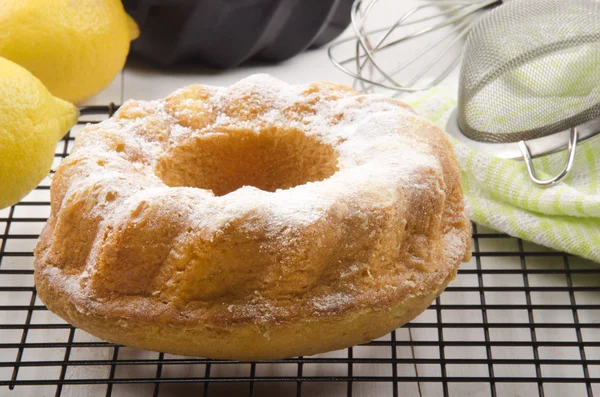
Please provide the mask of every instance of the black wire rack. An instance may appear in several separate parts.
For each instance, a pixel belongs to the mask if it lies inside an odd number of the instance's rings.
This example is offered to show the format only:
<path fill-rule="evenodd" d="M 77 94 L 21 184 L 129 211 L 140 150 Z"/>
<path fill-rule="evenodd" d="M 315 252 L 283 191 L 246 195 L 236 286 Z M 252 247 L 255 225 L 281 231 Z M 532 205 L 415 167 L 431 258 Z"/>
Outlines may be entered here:
<path fill-rule="evenodd" d="M 104 342 L 68 324 L 48 311 L 37 297 L 33 281 L 33 249 L 49 211 L 49 178 L 20 203 L 0 212 L 0 396 L 229 396 L 586 396 L 600 395 L 600 265 L 563 253 L 544 248 L 473 224 L 473 259 L 462 266 L 456 279 L 426 311 L 412 322 L 386 336 L 363 345 L 319 355 L 271 361 L 243 362 L 184 357 L 138 350 Z M 84 107 L 79 123 L 57 146 L 54 167 L 68 155 L 76 133 L 88 122 L 98 122 L 113 114 L 116 105 Z"/>

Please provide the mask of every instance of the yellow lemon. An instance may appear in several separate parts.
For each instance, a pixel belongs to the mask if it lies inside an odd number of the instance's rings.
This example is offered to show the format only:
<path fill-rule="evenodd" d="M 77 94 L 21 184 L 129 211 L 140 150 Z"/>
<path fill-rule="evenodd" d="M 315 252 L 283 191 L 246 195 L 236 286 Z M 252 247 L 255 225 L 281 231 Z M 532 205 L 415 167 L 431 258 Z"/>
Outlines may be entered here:
<path fill-rule="evenodd" d="M 0 209 L 15 204 L 38 184 L 47 174 L 52 164 L 56 144 L 76 121 L 78 116 L 78 110 L 74 105 L 51 95 L 44 85 L 27 70 L 12 62 L 0 57 Z"/>
<path fill-rule="evenodd" d="M 77 103 L 86 99 L 104 89 L 115 77 L 123 67 L 129 50 L 130 41 L 137 37 L 139 33 L 137 25 L 125 12 L 120 0 L 0 0 L 0 55 L 26 68 L 43 82 L 52 94 L 70 102 Z"/>

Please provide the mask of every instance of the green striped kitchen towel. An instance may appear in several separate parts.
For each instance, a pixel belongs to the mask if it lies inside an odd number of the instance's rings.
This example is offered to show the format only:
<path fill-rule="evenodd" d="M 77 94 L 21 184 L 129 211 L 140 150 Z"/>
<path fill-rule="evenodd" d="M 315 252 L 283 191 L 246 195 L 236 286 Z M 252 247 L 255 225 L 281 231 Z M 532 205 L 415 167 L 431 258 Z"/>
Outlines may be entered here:
<path fill-rule="evenodd" d="M 460 166 L 468 213 L 473 221 L 523 239 L 600 262 L 600 137 L 578 145 L 575 162 L 572 170 L 563 182 L 553 187 L 542 188 L 530 182 L 524 162 L 499 159 L 471 148 L 453 139 L 453 146 Z M 425 92 L 409 94 L 402 98 L 420 113 L 444 129 L 450 113 L 456 104 L 457 84 L 454 82 L 439 86 Z M 545 178 L 558 173 L 564 166 L 567 155 L 564 151 L 534 160 L 540 177 Z"/>

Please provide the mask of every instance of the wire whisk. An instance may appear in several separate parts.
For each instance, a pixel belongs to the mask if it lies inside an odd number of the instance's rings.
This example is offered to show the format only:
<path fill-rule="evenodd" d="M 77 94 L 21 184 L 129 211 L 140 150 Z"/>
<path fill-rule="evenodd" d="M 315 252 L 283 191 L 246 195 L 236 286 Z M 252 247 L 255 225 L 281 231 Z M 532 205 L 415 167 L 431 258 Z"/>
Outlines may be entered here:
<path fill-rule="evenodd" d="M 355 87 L 362 92 L 372 91 L 376 86 L 400 92 L 411 92 L 429 89 L 444 80 L 460 62 L 463 45 L 469 32 L 485 10 L 501 4 L 502 0 L 423 0 L 421 4 L 403 14 L 390 26 L 372 29 L 367 28 L 369 17 L 378 4 L 382 7 L 380 0 L 355 0 L 351 10 L 351 20 L 355 36 L 340 40 L 330 45 L 328 55 L 333 64 L 349 75 L 355 78 Z M 339 48 L 349 44 L 354 46 L 354 55 L 338 58 L 336 54 Z M 346 54 L 350 52 L 347 47 Z"/>

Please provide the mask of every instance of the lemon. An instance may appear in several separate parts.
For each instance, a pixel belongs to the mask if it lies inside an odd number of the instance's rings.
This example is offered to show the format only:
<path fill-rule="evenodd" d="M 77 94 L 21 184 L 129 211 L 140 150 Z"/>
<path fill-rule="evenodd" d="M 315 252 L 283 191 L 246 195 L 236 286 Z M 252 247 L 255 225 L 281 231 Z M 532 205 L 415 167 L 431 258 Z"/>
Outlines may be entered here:
<path fill-rule="evenodd" d="M 24 67 L 40 79 L 52 94 L 70 102 L 79 103 L 107 87 L 123 67 L 129 50 L 130 41 L 137 37 L 139 33 L 137 25 L 125 12 L 120 0 L 0 0 L 0 55 Z"/>
<path fill-rule="evenodd" d="M 74 105 L 51 95 L 41 82 L 25 69 L 12 62 L 0 57 L 0 209 L 15 204 L 38 184 L 47 174 L 52 164 L 56 144 L 76 121 L 78 116 L 78 110 Z"/>

